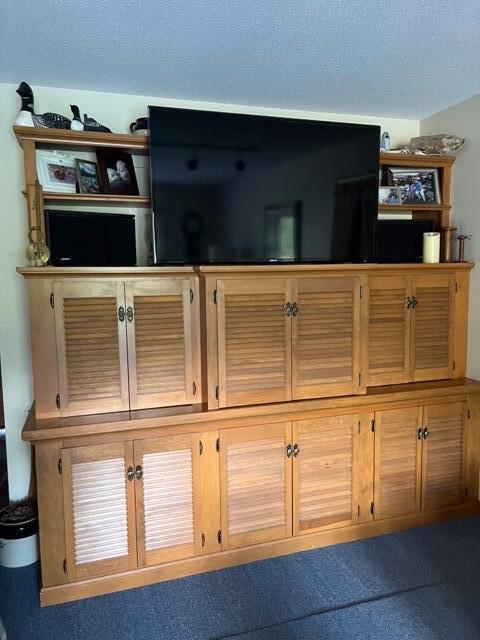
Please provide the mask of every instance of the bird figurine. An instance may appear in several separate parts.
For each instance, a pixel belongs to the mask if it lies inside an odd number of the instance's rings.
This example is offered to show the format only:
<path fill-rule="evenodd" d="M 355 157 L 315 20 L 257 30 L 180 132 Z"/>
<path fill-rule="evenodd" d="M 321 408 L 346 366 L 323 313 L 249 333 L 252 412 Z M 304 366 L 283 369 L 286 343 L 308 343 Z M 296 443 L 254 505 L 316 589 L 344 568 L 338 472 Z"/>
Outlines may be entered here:
<path fill-rule="evenodd" d="M 70 105 L 71 110 L 74 116 L 71 122 L 71 127 L 70 125 L 71 130 L 79 131 L 83 131 L 84 129 L 84 125 L 80 117 L 80 113 L 79 109 L 77 105 Z"/>
<path fill-rule="evenodd" d="M 84 130 L 87 131 L 97 132 L 112 133 L 112 131 L 107 127 L 97 122 L 95 119 L 91 118 L 86 114 L 84 114 Z"/>
<path fill-rule="evenodd" d="M 21 82 L 16 92 L 21 98 L 22 103 L 21 108 L 15 120 L 15 125 L 42 128 L 70 129 L 71 123 L 70 119 L 59 114 L 49 112 L 42 114 L 35 114 L 34 109 L 34 98 L 32 88 L 25 82 Z"/>

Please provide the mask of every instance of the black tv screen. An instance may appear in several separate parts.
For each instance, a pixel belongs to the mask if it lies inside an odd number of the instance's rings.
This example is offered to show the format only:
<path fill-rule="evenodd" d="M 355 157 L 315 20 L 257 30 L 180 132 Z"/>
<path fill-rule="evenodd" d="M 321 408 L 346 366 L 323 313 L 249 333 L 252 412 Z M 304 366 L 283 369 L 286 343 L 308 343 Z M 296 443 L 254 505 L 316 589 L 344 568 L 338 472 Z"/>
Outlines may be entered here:
<path fill-rule="evenodd" d="M 366 262 L 375 260 L 375 234 L 377 219 L 380 129 L 376 126 L 327 122 L 160 107 L 150 107 L 151 178 L 154 215 L 154 238 L 155 260 L 157 264 L 222 264 Z"/>

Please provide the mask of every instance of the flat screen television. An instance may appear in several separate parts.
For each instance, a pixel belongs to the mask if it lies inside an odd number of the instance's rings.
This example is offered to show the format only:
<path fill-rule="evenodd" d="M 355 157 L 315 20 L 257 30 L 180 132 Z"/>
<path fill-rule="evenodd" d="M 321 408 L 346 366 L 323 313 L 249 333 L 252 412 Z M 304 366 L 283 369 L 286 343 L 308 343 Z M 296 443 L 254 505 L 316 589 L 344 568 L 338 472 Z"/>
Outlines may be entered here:
<path fill-rule="evenodd" d="M 239 264 L 367 262 L 375 261 L 375 238 L 377 219 L 380 127 L 374 126 L 150 106 L 149 112 L 155 260 L 156 264 Z"/>

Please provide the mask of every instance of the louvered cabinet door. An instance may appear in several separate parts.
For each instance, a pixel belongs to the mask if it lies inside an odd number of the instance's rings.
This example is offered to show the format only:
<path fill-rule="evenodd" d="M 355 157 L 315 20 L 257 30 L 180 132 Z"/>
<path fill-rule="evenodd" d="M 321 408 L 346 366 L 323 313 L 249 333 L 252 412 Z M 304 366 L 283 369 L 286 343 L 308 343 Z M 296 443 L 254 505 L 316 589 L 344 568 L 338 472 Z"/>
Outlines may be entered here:
<path fill-rule="evenodd" d="M 293 462 L 293 529 L 294 535 L 320 529 L 335 528 L 371 520 L 370 506 L 373 499 L 373 463 L 374 435 L 371 429 L 371 415 L 355 415 L 333 416 L 293 422 L 294 457 Z"/>
<path fill-rule="evenodd" d="M 113 280 L 104 282 L 92 281 L 78 282 L 62 281 L 54 283 L 55 319 L 61 415 L 66 416 L 129 410 L 127 357 L 125 320 L 120 312 L 124 309 L 124 285 L 122 281 Z"/>
<path fill-rule="evenodd" d="M 418 435 L 418 431 L 421 427 L 422 419 L 422 407 L 407 407 L 376 412 L 375 417 L 376 428 L 375 435 L 375 469 L 374 492 L 375 519 L 385 518 L 409 514 L 420 510 L 421 488 L 421 466 L 422 442 Z"/>
<path fill-rule="evenodd" d="M 291 399 L 291 323 L 286 314 L 286 305 L 290 300 L 290 285 L 287 279 L 269 278 L 271 279 L 217 280 L 218 371 L 219 384 L 218 395 L 220 407 L 285 401 Z"/>
<path fill-rule="evenodd" d="M 198 360 L 196 351 L 198 346 L 195 342 L 194 309 L 198 304 L 198 295 L 193 295 L 194 284 L 188 279 L 159 279 L 153 280 L 126 282 L 126 318 L 128 341 L 128 359 L 131 409 L 135 409 L 195 403 L 200 381 L 194 377 Z"/>
<path fill-rule="evenodd" d="M 453 322 L 455 311 L 455 275 L 434 275 L 414 276 L 412 292 L 417 304 L 411 312 L 412 329 L 411 334 L 411 376 L 413 381 L 419 381 L 441 379 L 446 379 L 451 377 L 453 365 L 453 351 L 454 331 Z"/>
<path fill-rule="evenodd" d="M 287 456 L 287 445 L 291 443 L 291 423 L 274 424 L 224 430 L 220 432 L 220 473 L 222 528 L 222 547 L 226 549 L 246 546 L 288 537 L 292 535 L 292 478 L 291 457 Z"/>
<path fill-rule="evenodd" d="M 407 307 L 407 300 L 410 295 L 410 276 L 371 276 L 368 280 L 367 300 L 368 312 L 368 326 L 367 343 L 368 365 L 368 386 L 395 384 L 399 384 L 409 381 L 409 373 L 410 322 L 411 312 Z"/>
<path fill-rule="evenodd" d="M 458 504 L 464 500 L 465 485 L 464 448 L 464 430 L 466 406 L 463 402 L 424 406 L 423 425 L 427 430 L 423 445 L 422 478 L 422 510 L 429 510 Z"/>
<path fill-rule="evenodd" d="M 193 438 L 191 434 L 170 436 L 135 441 L 135 461 L 137 476 L 136 485 L 138 557 L 140 566 L 150 565 L 192 556 L 195 552 L 194 483 L 196 461 L 193 450 Z"/>
<path fill-rule="evenodd" d="M 292 297 L 296 305 L 291 318 L 292 326 L 292 394 L 294 399 L 300 399 L 325 396 L 354 394 L 361 392 L 360 369 L 360 288 L 358 277 L 306 278 L 294 279 Z"/>
<path fill-rule="evenodd" d="M 66 565 L 68 580 L 72 581 L 129 570 L 137 566 L 135 523 L 135 498 L 133 476 L 133 448 L 131 442 L 77 447 L 62 450 L 62 465 L 67 563 Z"/>

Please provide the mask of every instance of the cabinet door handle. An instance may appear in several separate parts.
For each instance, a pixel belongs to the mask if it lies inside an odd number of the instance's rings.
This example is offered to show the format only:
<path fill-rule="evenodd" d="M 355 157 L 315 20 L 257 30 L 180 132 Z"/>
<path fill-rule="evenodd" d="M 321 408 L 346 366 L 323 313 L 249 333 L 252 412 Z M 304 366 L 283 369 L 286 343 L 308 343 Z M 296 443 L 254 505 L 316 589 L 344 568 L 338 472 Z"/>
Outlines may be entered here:
<path fill-rule="evenodd" d="M 421 427 L 419 427 L 417 431 L 417 439 L 420 440 L 422 439 L 423 435 L 423 428 Z"/>
<path fill-rule="evenodd" d="M 405 300 L 405 307 L 408 311 L 411 307 L 412 303 L 412 299 L 409 297 L 408 296 Z"/>
<path fill-rule="evenodd" d="M 285 312 L 287 317 L 290 317 L 292 314 L 292 306 L 290 302 L 287 302 L 285 306 Z"/>
<path fill-rule="evenodd" d="M 295 317 L 297 316 L 299 312 L 299 307 L 296 305 L 298 304 L 294 302 L 292 306 L 291 313 L 292 316 Z"/>
<path fill-rule="evenodd" d="M 143 470 L 141 466 L 139 465 L 137 465 L 135 469 L 135 477 L 137 480 L 141 480 L 143 475 Z"/>
<path fill-rule="evenodd" d="M 293 447 L 293 456 L 296 457 L 299 455 L 300 451 L 300 450 L 297 443 L 295 443 Z"/>
<path fill-rule="evenodd" d="M 426 426 L 423 430 L 423 439 L 427 439 L 429 437 L 430 433 L 427 427 Z"/>
<path fill-rule="evenodd" d="M 127 319 L 130 322 L 132 322 L 134 317 L 133 307 L 129 306 L 126 313 Z"/>
<path fill-rule="evenodd" d="M 287 458 L 291 458 L 293 453 L 293 448 L 291 444 L 288 444 L 286 448 L 286 452 Z"/>
<path fill-rule="evenodd" d="M 127 479 L 128 481 L 132 481 L 134 479 L 135 473 L 133 467 L 129 466 L 127 470 Z"/>
<path fill-rule="evenodd" d="M 124 322 L 125 318 L 125 310 L 123 306 L 120 306 L 118 309 L 118 318 L 120 322 Z"/>
<path fill-rule="evenodd" d="M 411 300 L 411 307 L 414 308 L 416 307 L 418 302 L 415 296 L 413 296 L 413 298 Z"/>

